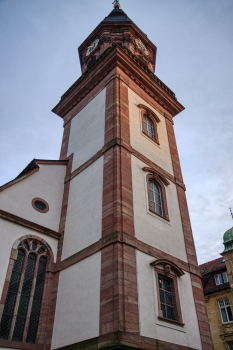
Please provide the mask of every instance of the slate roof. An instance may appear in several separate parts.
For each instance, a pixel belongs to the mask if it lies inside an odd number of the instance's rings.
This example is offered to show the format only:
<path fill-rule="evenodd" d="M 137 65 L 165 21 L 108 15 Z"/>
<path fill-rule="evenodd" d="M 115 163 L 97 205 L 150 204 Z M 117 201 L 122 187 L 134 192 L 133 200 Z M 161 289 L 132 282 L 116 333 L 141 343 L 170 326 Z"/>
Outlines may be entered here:
<path fill-rule="evenodd" d="M 229 283 L 223 283 L 219 285 L 216 285 L 214 276 L 218 273 L 221 272 L 226 271 L 226 266 L 225 261 L 223 257 L 221 257 L 214 260 L 207 262 L 203 264 L 199 265 L 199 269 L 202 275 L 202 282 L 204 293 L 204 295 L 206 295 L 214 293 L 229 288 Z"/>
<path fill-rule="evenodd" d="M 225 261 L 223 257 L 221 257 L 216 259 L 205 263 L 200 265 L 199 266 L 200 271 L 204 269 L 206 270 L 202 273 L 202 277 L 203 276 L 211 272 L 213 272 L 219 270 L 223 268 L 225 268 Z"/>

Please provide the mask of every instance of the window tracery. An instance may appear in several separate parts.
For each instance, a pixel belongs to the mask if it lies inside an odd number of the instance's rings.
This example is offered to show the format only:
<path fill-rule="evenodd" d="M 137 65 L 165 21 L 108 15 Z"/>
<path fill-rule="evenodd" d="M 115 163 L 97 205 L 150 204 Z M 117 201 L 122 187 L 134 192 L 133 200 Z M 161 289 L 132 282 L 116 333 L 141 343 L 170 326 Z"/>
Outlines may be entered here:
<path fill-rule="evenodd" d="M 49 250 L 43 243 L 35 239 L 25 239 L 17 246 L 17 257 L 14 263 L 10 279 L 2 316 L 0 322 L 0 338 L 3 339 L 35 344 L 36 340 L 44 289 L 46 272 L 46 268 L 49 258 Z"/>

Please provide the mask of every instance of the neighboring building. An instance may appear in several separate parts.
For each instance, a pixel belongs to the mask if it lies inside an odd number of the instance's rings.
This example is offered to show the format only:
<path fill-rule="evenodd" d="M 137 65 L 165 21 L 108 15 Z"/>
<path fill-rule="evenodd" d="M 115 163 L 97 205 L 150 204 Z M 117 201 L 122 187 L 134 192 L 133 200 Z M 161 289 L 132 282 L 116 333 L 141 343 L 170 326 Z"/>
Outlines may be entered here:
<path fill-rule="evenodd" d="M 215 350 L 233 350 L 233 318 L 232 314 L 233 306 L 233 292 L 232 294 L 233 283 L 233 227 L 224 234 L 224 243 L 225 249 L 221 257 L 212 261 L 206 263 L 199 266 L 202 277 L 206 305 L 210 326 L 213 341 Z"/>
<path fill-rule="evenodd" d="M 45 350 L 56 349 L 139 349 L 213 350 L 212 343 L 185 195 L 185 186 L 183 182 L 173 127 L 173 118 L 184 109 L 174 94 L 154 73 L 157 48 L 120 8 L 119 3 L 115 1 L 114 10 L 102 21 L 79 47 L 82 75 L 65 93 L 52 111 L 64 119 L 64 133 L 59 161 L 33 160 L 16 179 L 0 188 L 1 264 L 0 289 L 2 293 L 0 305 L 0 347 L 6 349 Z"/>

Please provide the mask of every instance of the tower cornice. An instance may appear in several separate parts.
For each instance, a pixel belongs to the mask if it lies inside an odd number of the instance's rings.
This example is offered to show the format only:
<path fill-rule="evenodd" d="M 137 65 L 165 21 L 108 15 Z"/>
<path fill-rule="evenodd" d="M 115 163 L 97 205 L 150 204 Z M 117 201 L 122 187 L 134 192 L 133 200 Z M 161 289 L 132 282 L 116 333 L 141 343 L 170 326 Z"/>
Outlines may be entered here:
<path fill-rule="evenodd" d="M 148 70 L 146 66 L 135 56 L 128 49 L 122 49 L 119 45 L 115 45 L 112 47 L 107 49 L 97 60 L 92 67 L 83 74 L 63 95 L 59 103 L 51 110 L 62 118 L 70 111 L 97 85 L 116 67 L 120 68 L 126 75 L 130 79 L 131 79 L 145 91 L 163 110 L 168 112 L 173 117 L 185 109 L 177 100 L 174 92 L 169 89 L 158 77 Z"/>

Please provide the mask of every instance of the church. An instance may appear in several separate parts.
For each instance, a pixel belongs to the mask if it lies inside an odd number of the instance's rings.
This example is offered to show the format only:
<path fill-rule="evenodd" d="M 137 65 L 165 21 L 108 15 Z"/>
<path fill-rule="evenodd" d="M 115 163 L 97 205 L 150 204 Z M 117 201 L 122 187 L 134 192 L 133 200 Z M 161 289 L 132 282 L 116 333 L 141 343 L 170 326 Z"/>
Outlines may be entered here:
<path fill-rule="evenodd" d="M 0 187 L 0 233 L 1 237 L 0 310 L 0 349 L 42 350 L 111 349 L 180 350 L 213 350 L 212 342 L 185 194 L 185 190 L 174 133 L 174 117 L 185 109 L 177 99 L 175 93 L 154 74 L 157 48 L 120 7 L 119 1 L 115 0 L 113 9 L 78 48 L 82 75 L 63 95 L 52 111 L 64 121 L 64 131 L 59 161 L 35 159 L 12 181 Z"/>

